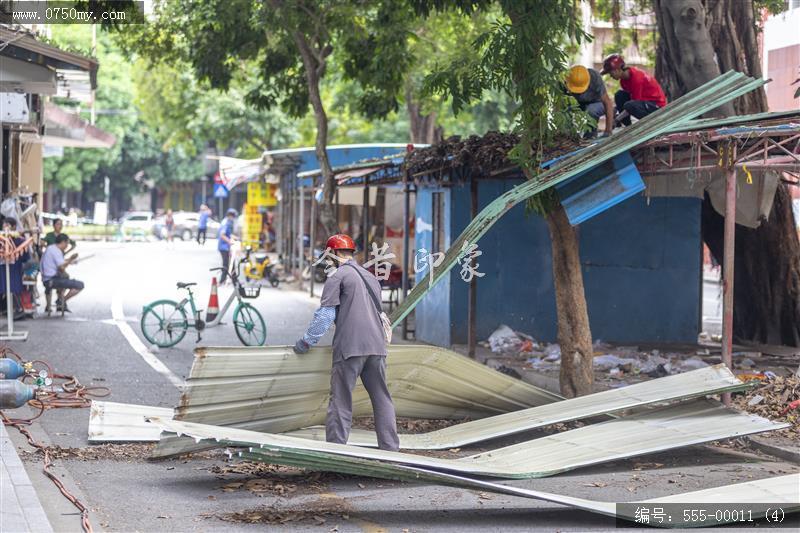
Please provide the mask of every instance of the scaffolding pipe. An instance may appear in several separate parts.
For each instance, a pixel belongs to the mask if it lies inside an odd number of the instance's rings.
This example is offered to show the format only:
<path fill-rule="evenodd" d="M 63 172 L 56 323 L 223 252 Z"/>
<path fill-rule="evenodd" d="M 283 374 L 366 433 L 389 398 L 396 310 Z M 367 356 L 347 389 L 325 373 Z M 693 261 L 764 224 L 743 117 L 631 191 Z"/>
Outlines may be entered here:
<path fill-rule="evenodd" d="M 470 281 L 468 289 L 468 356 L 475 359 L 476 337 L 476 332 L 477 294 L 477 276 L 473 276 Z M 473 175 L 470 182 L 471 202 L 470 216 L 472 221 L 478 214 L 478 182 Z"/>
<path fill-rule="evenodd" d="M 309 280 L 310 292 L 310 296 L 314 298 L 314 276 L 314 263 L 315 259 L 314 254 L 316 235 L 316 193 L 315 180 L 312 176 L 311 198 L 310 207 L 310 251 L 309 268 L 310 276 Z"/>
<path fill-rule="evenodd" d="M 733 314 L 734 274 L 735 240 L 736 198 L 736 170 L 733 166 L 727 171 L 726 192 L 726 203 L 724 225 L 723 292 L 723 307 L 722 362 L 732 371 Z M 724 405 L 730 405 L 731 398 L 730 393 L 723 393 L 722 397 Z"/>
<path fill-rule="evenodd" d="M 409 230 L 410 226 L 409 222 L 410 212 L 410 185 L 408 181 L 408 173 L 405 173 L 403 182 L 404 198 L 403 221 L 403 260 L 401 285 L 402 289 L 403 300 L 405 300 L 409 290 L 409 275 L 410 269 L 409 265 L 410 253 L 410 239 Z M 408 340 L 408 316 L 403 318 L 402 335 L 403 340 Z"/>

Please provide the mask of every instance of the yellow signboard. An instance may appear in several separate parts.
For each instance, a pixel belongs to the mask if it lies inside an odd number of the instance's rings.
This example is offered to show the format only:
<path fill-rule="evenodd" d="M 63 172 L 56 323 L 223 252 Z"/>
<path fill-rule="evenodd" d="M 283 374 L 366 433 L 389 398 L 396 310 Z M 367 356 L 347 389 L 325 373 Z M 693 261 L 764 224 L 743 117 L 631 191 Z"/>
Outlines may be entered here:
<path fill-rule="evenodd" d="M 242 239 L 245 245 L 257 247 L 259 243 L 259 239 L 262 227 L 262 216 L 258 211 L 258 207 L 248 203 L 243 205 L 244 219 L 242 229 Z"/>
<path fill-rule="evenodd" d="M 249 182 L 247 188 L 247 201 L 248 205 L 255 206 L 271 207 L 277 205 L 277 199 L 275 195 L 276 186 L 273 184 L 269 184 L 258 182 Z"/>

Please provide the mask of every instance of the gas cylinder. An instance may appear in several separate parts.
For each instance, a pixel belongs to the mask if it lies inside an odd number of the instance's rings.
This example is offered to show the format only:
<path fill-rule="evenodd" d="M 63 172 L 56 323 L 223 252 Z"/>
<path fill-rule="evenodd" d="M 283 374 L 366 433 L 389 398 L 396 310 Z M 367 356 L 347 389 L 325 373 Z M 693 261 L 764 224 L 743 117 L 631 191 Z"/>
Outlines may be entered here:
<path fill-rule="evenodd" d="M 0 379 L 17 379 L 25 373 L 24 367 L 15 360 L 10 358 L 0 358 Z"/>
<path fill-rule="evenodd" d="M 3 379 L 0 382 L 0 409 L 11 409 L 21 407 L 34 398 L 36 390 L 32 387 L 17 380 Z"/>

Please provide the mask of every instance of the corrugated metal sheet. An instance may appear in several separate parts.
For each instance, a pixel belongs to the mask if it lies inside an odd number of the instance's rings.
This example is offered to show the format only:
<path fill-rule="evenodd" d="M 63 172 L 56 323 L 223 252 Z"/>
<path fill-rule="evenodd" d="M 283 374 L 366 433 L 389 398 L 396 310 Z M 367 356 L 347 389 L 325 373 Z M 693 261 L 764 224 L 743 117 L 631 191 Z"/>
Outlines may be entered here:
<path fill-rule="evenodd" d="M 537 177 L 501 195 L 484 208 L 467 226 L 460 236 L 452 242 L 439 267 L 435 268 L 432 276 L 425 276 L 391 314 L 392 323 L 396 326 L 412 310 L 431 287 L 443 278 L 462 256 L 466 244 L 476 243 L 500 217 L 517 204 L 543 191 L 594 167 L 657 136 L 680 126 L 714 108 L 764 84 L 765 80 L 756 80 L 739 73 L 729 71 L 678 99 L 620 132 L 541 173 Z"/>
<path fill-rule="evenodd" d="M 464 423 L 423 434 L 400 434 L 400 447 L 404 449 L 449 449 L 514 434 L 557 423 L 588 418 L 604 414 L 617 412 L 658 402 L 665 402 L 747 388 L 724 364 L 714 366 L 589 395 Z M 352 431 L 348 444 L 360 446 L 378 447 L 374 431 Z M 318 427 L 287 433 L 292 436 L 321 440 L 325 439 L 324 428 Z"/>
<path fill-rule="evenodd" d="M 648 381 L 621 388 L 463 423 L 423 434 L 406 434 L 400 436 L 401 449 L 448 449 L 509 435 L 557 423 L 586 418 L 644 406 L 650 404 L 744 389 L 749 386 L 736 378 L 725 365 L 720 364 L 684 373 Z M 172 409 L 97 401 L 93 403 L 89 426 L 90 441 L 159 441 L 160 431 L 152 425 L 145 422 L 144 417 L 172 418 Z M 349 445 L 377 447 L 376 435 L 372 431 L 352 430 Z M 287 433 L 296 437 L 325 440 L 324 427 L 317 426 Z"/>
<path fill-rule="evenodd" d="M 295 355 L 290 347 L 237 347 L 199 348 L 175 415 L 176 419 L 215 425 L 232 425 L 252 430 L 279 433 L 324 423 L 329 398 L 331 354 L 330 347 L 318 347 L 301 356 Z M 480 418 L 558 401 L 560 396 L 507 376 L 454 352 L 433 346 L 390 345 L 387 362 L 387 383 L 394 400 L 398 416 L 421 418 Z M 156 456 L 165 456 L 196 449 L 184 440 L 162 439 L 156 451 Z M 353 394 L 353 416 L 364 416 L 372 413 L 367 393 L 359 383 Z"/>
<path fill-rule="evenodd" d="M 506 485 L 474 478 L 401 465 L 387 464 L 373 466 L 374 462 L 361 459 L 347 464 L 340 464 L 332 468 L 331 462 L 316 462 L 311 456 L 299 460 L 291 459 L 279 452 L 263 453 L 240 452 L 240 456 L 245 459 L 309 468 L 312 463 L 316 469 L 364 476 L 364 470 L 369 467 L 371 477 L 414 482 L 430 482 L 454 487 L 491 492 L 551 502 L 576 508 L 582 510 L 632 521 L 636 521 L 635 504 L 651 506 L 672 503 L 685 505 L 691 503 L 727 506 L 741 504 L 753 508 L 761 504 L 779 504 L 786 514 L 800 511 L 800 473 L 723 486 L 628 503 L 634 504 L 618 508 L 616 502 L 598 501 Z M 732 514 L 721 513 L 710 518 L 704 525 L 724 524 L 734 521 Z M 669 523 L 661 524 L 654 522 L 650 526 L 671 527 Z M 760 517 L 754 512 L 754 518 Z"/>
<path fill-rule="evenodd" d="M 94 400 L 91 405 L 88 429 L 88 439 L 89 443 L 108 442 L 159 441 L 160 430 L 145 421 L 146 417 L 155 416 L 165 418 L 171 418 L 173 414 L 173 408 L 168 408 Z"/>
<path fill-rule="evenodd" d="M 398 464 L 453 473 L 504 478 L 525 478 L 544 477 L 584 466 L 711 441 L 789 427 L 750 414 L 738 413 L 710 400 L 695 400 L 683 404 L 650 411 L 540 438 L 459 459 L 438 458 L 322 442 L 224 427 L 154 418 L 150 419 L 165 431 L 192 437 L 198 441 L 207 440 L 233 446 L 251 447 L 250 455 L 264 454 L 264 461 L 272 462 L 271 455 L 277 452 L 287 457 L 302 460 L 305 454 L 331 463 L 330 468 L 347 463 L 351 458 L 375 460 L 379 466 L 385 463 Z M 366 468 L 361 474 L 371 475 Z"/>
<path fill-rule="evenodd" d="M 572 225 L 577 225 L 595 216 L 644 190 L 645 185 L 630 154 L 626 152 L 588 171 L 563 182 L 556 186 L 556 191 Z"/>

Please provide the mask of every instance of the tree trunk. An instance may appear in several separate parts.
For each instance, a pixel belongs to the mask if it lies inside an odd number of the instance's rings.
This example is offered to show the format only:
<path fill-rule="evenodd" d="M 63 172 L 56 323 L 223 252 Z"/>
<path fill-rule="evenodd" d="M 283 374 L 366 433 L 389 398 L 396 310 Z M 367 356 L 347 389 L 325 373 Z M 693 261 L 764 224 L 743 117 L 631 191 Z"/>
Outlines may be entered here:
<path fill-rule="evenodd" d="M 734 271 L 734 334 L 737 339 L 766 344 L 800 345 L 800 260 L 800 244 L 797 239 L 786 239 L 773 228 L 793 225 L 790 196 L 785 187 L 778 187 L 769 219 L 756 229 L 740 226 L 736 228 L 736 251 Z M 702 229 L 711 252 L 721 265 L 724 251 L 723 232 L 724 218 L 715 211 L 706 195 L 702 216 Z M 777 249 L 784 249 L 784 257 L 794 257 L 793 261 L 776 260 L 772 252 Z"/>
<path fill-rule="evenodd" d="M 770 216 L 757 230 L 736 226 L 734 312 L 734 338 L 743 341 L 800 346 L 800 244 L 796 230 L 787 186 L 780 182 Z M 762 76 L 756 33 L 754 5 L 751 0 L 653 0 L 659 31 L 656 73 L 671 100 L 680 96 L 690 88 L 709 81 L 719 73 L 732 69 L 757 77 Z M 709 201 L 703 203 L 702 236 L 715 258 L 722 264 L 723 253 L 723 218 L 714 211 Z M 694 33 L 703 43 L 707 38 L 713 49 L 695 48 L 692 56 L 682 56 L 686 44 L 682 42 L 685 20 L 675 24 L 675 16 L 690 8 L 696 11 Z M 735 100 L 735 113 L 742 114 L 768 111 L 766 97 L 763 88 Z M 716 72 L 707 66 L 715 61 L 720 65 Z M 696 56 L 701 53 L 704 57 L 697 61 Z M 699 32 L 708 35 L 698 37 Z"/>
<path fill-rule="evenodd" d="M 546 218 L 551 238 L 554 283 L 556 296 L 558 328 L 558 338 L 561 349 L 560 375 L 559 379 L 561 394 L 568 398 L 592 393 L 593 375 L 593 362 L 592 339 L 585 297 L 579 253 L 579 244 L 575 228 L 571 225 L 563 208 L 560 204 L 549 212 Z"/>
<path fill-rule="evenodd" d="M 309 99 L 314 113 L 317 126 L 317 131 L 315 145 L 315 152 L 323 178 L 323 191 L 322 200 L 319 207 L 320 221 L 329 236 L 339 232 L 338 225 L 333 208 L 336 190 L 336 184 L 332 168 L 327 154 L 328 120 L 320 92 L 320 81 L 326 66 L 325 58 L 331 50 L 314 51 L 302 32 L 297 31 L 293 34 L 302 59 L 309 92 Z"/>
<path fill-rule="evenodd" d="M 413 99 L 413 93 L 408 87 L 405 92 L 406 100 L 406 104 L 409 117 L 409 126 L 411 142 L 415 144 L 435 144 L 443 139 L 443 129 L 436 125 L 437 115 L 434 111 L 422 116 L 420 104 Z"/>
<path fill-rule="evenodd" d="M 657 15 L 659 38 L 657 49 L 656 76 L 662 83 L 665 90 L 673 99 L 694 89 L 721 74 L 720 69 L 715 60 L 715 53 L 706 19 L 705 5 L 699 0 L 654 0 L 654 8 Z M 716 108 L 706 115 L 710 116 L 729 116 L 734 114 L 733 104 L 728 103 Z"/>

